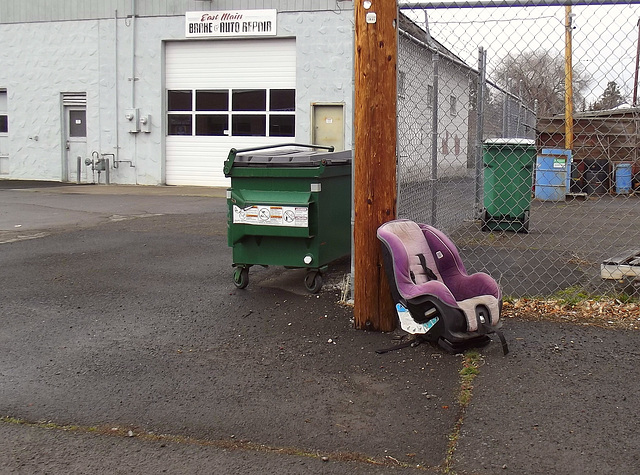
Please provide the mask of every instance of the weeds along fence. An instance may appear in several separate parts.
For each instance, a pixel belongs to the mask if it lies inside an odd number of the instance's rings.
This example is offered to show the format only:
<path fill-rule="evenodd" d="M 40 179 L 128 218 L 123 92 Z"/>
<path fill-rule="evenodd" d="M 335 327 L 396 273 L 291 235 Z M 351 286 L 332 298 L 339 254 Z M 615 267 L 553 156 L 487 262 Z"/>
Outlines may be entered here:
<path fill-rule="evenodd" d="M 640 275 L 640 132 L 637 85 L 640 2 L 584 2 L 567 7 L 563 2 L 481 2 L 399 2 L 398 81 L 398 216 L 429 223 L 447 232 L 459 247 L 469 271 L 487 271 L 499 280 L 507 296 L 547 296 L 562 290 L 570 292 L 634 292 Z"/>

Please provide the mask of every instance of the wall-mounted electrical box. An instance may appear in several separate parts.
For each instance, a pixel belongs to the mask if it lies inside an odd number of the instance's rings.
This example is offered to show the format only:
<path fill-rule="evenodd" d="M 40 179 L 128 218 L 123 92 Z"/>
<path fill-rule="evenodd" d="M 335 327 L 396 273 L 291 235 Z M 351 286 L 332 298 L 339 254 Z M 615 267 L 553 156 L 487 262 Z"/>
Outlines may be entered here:
<path fill-rule="evenodd" d="M 151 116 L 152 115 L 148 114 L 146 115 L 140 116 L 139 123 L 139 127 L 141 132 L 146 133 L 150 133 L 151 131 Z"/>
<path fill-rule="evenodd" d="M 100 158 L 95 161 L 94 168 L 97 171 L 106 171 L 107 169 L 107 159 L 104 158 Z"/>
<path fill-rule="evenodd" d="M 125 114 L 125 118 L 129 121 L 129 133 L 138 133 L 140 130 L 140 124 L 139 109 L 127 109 Z"/>

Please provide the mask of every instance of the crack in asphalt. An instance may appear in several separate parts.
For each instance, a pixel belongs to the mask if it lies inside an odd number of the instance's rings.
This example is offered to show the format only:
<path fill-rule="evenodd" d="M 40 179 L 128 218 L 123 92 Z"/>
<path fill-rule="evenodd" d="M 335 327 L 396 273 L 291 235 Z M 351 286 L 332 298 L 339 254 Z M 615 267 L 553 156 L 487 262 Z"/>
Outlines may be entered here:
<path fill-rule="evenodd" d="M 9 233 L 9 237 L 2 237 L 0 234 L 0 244 L 5 244 L 22 241 L 42 238 L 50 235 L 50 233 L 42 232 L 38 232 L 31 234 L 22 234 L 15 236 Z"/>
<path fill-rule="evenodd" d="M 382 467 L 393 467 L 449 475 L 456 475 L 455 464 L 455 453 L 468 406 L 473 396 L 473 382 L 479 374 L 479 365 L 482 357 L 477 351 L 468 351 L 463 355 L 457 401 L 458 407 L 458 416 L 448 437 L 449 442 L 443 463 L 438 466 L 427 466 L 402 462 L 390 455 L 386 455 L 382 458 L 357 452 L 332 452 L 266 445 L 243 439 L 238 440 L 232 435 L 230 439 L 200 439 L 195 437 L 169 434 L 158 434 L 152 431 L 142 431 L 134 427 L 114 427 L 107 425 L 97 426 L 63 425 L 50 421 L 29 421 L 9 416 L 0 416 L 0 423 L 67 432 L 82 433 L 121 438 L 136 438 L 147 442 L 164 444 L 191 445 L 227 450 L 257 452 L 320 459 L 327 462 L 349 462 Z"/>
<path fill-rule="evenodd" d="M 187 436 L 164 434 L 157 434 L 152 431 L 140 431 L 133 427 L 112 427 L 108 425 L 97 426 L 67 425 L 58 424 L 52 421 L 29 421 L 9 416 L 0 416 L 0 424 L 7 424 L 65 432 L 81 433 L 122 438 L 136 438 L 147 442 L 164 444 L 169 443 L 179 445 L 193 445 L 227 450 L 256 452 L 320 459 L 326 462 L 357 463 L 382 467 L 390 467 L 410 469 L 422 472 L 443 473 L 438 467 L 429 467 L 401 462 L 393 456 L 387 455 L 383 458 L 368 455 L 356 452 L 336 452 L 316 451 L 291 447 L 280 447 L 261 444 L 244 439 L 238 440 L 233 436 L 229 439 L 203 439 Z"/>

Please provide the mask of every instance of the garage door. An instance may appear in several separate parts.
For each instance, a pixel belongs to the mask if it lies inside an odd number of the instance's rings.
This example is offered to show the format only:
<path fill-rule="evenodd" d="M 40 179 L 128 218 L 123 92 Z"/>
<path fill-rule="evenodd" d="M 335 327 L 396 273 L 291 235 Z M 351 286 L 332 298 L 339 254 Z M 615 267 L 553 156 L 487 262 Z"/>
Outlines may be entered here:
<path fill-rule="evenodd" d="M 166 162 L 165 175 L 167 184 L 176 185 L 229 186 L 229 181 L 222 172 L 223 163 L 232 147 L 241 148 L 294 141 L 295 133 L 295 70 L 295 39 L 261 39 L 257 40 L 226 40 L 171 42 L 166 45 Z"/>

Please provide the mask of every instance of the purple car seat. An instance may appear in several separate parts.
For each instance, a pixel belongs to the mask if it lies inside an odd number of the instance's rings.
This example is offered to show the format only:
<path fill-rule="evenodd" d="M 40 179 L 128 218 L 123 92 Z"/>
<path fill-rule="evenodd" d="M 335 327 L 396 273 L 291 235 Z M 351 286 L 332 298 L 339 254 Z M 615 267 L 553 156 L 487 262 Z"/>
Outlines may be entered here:
<path fill-rule="evenodd" d="M 456 353 L 472 347 L 484 346 L 491 341 L 488 335 L 495 334 L 501 339 L 504 355 L 508 352 L 506 341 L 498 329 L 501 325 L 500 318 L 502 304 L 500 287 L 494 279 L 482 272 L 468 275 L 455 246 L 446 235 L 434 227 L 402 219 L 387 222 L 378 228 L 377 235 L 382 243 L 383 260 L 402 329 L 417 336 L 412 342 L 394 348 L 417 344 L 421 340 L 436 342 L 447 351 Z"/>

